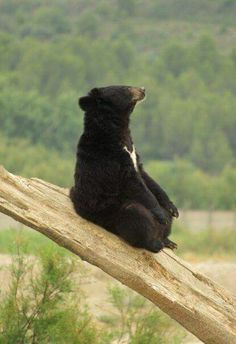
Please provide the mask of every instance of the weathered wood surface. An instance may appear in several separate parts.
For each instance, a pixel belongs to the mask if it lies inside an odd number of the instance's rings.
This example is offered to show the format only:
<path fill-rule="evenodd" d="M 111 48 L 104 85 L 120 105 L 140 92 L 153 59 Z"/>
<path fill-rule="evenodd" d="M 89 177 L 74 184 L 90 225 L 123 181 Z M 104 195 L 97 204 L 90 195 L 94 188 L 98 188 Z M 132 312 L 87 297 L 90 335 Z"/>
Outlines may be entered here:
<path fill-rule="evenodd" d="M 112 276 L 150 300 L 166 313 L 205 343 L 214 344 L 236 344 L 236 298 L 212 281 L 189 265 L 167 249 L 155 255 L 144 250 L 132 248 L 115 236 L 101 228 L 94 225 L 77 216 L 68 197 L 68 190 L 35 178 L 27 179 L 9 173 L 4 168 L 0 167 L 0 211 L 33 228 L 45 235 L 60 245 L 73 252 L 88 262 L 97 266 Z"/>

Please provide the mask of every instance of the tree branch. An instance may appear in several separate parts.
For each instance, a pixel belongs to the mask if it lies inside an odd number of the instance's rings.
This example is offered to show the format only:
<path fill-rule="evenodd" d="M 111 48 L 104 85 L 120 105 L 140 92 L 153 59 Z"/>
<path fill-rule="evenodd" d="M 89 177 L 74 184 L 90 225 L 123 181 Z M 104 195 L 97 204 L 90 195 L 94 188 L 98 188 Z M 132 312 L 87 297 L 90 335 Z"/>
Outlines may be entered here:
<path fill-rule="evenodd" d="M 204 342 L 211 344 L 236 344 L 236 299 L 229 293 L 205 276 L 195 270 L 185 262 L 166 249 L 155 255 L 143 250 L 133 248 L 112 234 L 99 227 L 80 218 L 74 211 L 68 196 L 68 190 L 56 186 L 35 178 L 27 179 L 9 173 L 4 168 L 0 166 L 0 211 L 35 229 L 88 262 L 97 266 L 110 275 L 150 300 L 165 312 Z"/>

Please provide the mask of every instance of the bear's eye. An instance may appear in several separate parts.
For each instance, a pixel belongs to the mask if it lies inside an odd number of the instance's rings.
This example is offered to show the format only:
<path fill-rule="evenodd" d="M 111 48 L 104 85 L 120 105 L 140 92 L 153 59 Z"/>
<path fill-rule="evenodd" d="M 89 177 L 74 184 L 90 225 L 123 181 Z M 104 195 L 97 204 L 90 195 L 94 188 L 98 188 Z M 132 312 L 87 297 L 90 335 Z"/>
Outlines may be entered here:
<path fill-rule="evenodd" d="M 112 105 L 112 103 L 107 99 L 105 99 L 100 97 L 96 99 L 98 100 L 97 101 L 99 105 Z"/>

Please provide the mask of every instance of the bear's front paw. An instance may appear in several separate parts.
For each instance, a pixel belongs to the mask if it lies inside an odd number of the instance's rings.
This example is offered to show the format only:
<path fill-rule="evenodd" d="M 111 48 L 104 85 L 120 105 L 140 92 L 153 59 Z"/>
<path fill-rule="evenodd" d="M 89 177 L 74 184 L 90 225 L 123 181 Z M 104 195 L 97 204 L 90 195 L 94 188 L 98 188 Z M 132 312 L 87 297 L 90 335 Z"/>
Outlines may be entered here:
<path fill-rule="evenodd" d="M 172 217 L 174 217 L 178 218 L 179 216 L 179 214 L 178 210 L 174 204 L 170 201 L 166 204 L 165 205 L 165 209 L 170 213 Z"/>
<path fill-rule="evenodd" d="M 164 213 L 160 210 L 155 208 L 151 210 L 152 213 L 155 218 L 159 223 L 164 225 L 168 224 L 168 220 Z"/>
<path fill-rule="evenodd" d="M 172 250 L 177 249 L 177 245 L 176 243 L 172 241 L 167 238 L 166 239 L 165 238 L 163 242 L 164 246 L 164 247 L 172 249 Z"/>

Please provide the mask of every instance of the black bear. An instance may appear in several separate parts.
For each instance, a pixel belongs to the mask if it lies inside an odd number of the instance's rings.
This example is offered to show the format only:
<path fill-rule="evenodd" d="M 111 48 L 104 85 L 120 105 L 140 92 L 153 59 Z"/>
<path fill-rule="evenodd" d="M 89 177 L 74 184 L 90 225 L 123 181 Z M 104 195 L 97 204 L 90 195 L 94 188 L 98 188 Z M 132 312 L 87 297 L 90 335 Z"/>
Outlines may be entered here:
<path fill-rule="evenodd" d="M 178 211 L 165 192 L 144 170 L 134 146 L 129 127 L 130 116 L 137 102 L 145 99 L 145 89 L 127 86 L 107 86 L 109 87 L 94 88 L 86 96 L 79 98 L 79 106 L 85 112 L 84 121 L 84 131 L 79 141 L 77 151 L 77 158 L 74 177 L 75 183 L 70 192 L 70 196 L 76 211 L 80 216 L 95 223 L 116 234 L 133 246 L 156 252 L 160 251 L 163 247 L 176 248 L 176 244 L 168 239 L 170 233 L 173 216 L 178 218 Z"/>

